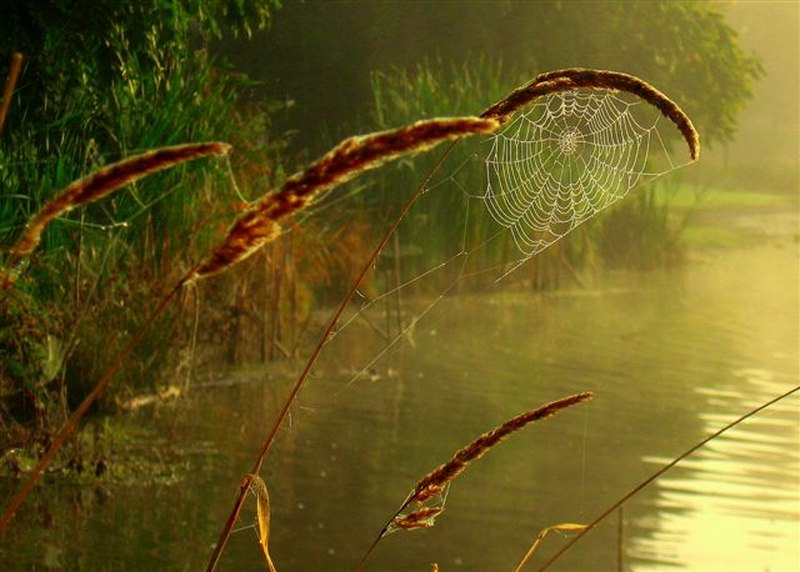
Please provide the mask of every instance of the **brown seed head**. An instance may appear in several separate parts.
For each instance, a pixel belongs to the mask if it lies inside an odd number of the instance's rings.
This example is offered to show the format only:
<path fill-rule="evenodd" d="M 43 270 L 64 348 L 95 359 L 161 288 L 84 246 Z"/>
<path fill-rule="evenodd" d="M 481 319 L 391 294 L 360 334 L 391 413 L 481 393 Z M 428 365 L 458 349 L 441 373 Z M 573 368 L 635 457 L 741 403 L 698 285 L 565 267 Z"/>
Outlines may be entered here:
<path fill-rule="evenodd" d="M 279 235 L 282 221 L 306 208 L 323 192 L 364 172 L 405 154 L 423 151 L 445 140 L 477 133 L 486 133 L 495 130 L 500 124 L 496 119 L 467 117 L 425 120 L 396 129 L 346 139 L 303 171 L 290 176 L 278 191 L 269 193 L 235 221 L 222 244 L 207 257 L 189 276 L 188 282 L 221 272 L 252 254 Z"/>
<path fill-rule="evenodd" d="M 505 98 L 486 109 L 480 116 L 494 118 L 504 124 L 512 114 L 535 99 L 554 92 L 579 89 L 603 89 L 628 92 L 641 98 L 654 106 L 677 126 L 687 143 L 692 160 L 698 160 L 700 151 L 699 136 L 690 119 L 682 109 L 664 94 L 651 85 L 633 75 L 618 72 L 577 68 L 571 68 L 541 74 L 525 85 L 513 91 Z"/>
<path fill-rule="evenodd" d="M 484 455 L 487 451 L 512 434 L 531 422 L 550 417 L 566 408 L 591 399 L 593 395 L 591 392 L 584 392 L 557 400 L 534 409 L 515 417 L 498 427 L 480 436 L 474 441 L 454 454 L 450 461 L 442 465 L 421 479 L 415 487 L 413 495 L 409 499 L 408 503 L 430 497 L 433 491 L 442 490 L 444 486 L 462 473 L 468 464 Z"/>

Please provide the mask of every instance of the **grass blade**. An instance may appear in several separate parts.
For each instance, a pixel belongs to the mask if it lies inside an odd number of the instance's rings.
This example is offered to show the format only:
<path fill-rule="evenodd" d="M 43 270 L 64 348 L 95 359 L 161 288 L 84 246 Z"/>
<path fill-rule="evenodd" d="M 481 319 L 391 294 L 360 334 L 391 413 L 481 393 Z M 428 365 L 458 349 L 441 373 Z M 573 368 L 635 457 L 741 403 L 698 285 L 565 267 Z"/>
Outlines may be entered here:
<path fill-rule="evenodd" d="M 528 551 L 515 568 L 513 572 L 520 572 L 534 554 L 545 537 L 552 531 L 565 533 L 576 532 L 581 532 L 587 528 L 586 525 L 570 523 L 563 523 L 544 528 L 540 533 L 539 533 Z"/>
<path fill-rule="evenodd" d="M 196 268 L 190 279 L 194 280 L 222 272 L 232 265 L 250 256 L 267 243 L 275 239 L 282 231 L 281 222 L 308 207 L 325 191 L 354 178 L 360 174 L 406 154 L 422 152 L 448 139 L 455 139 L 473 134 L 493 132 L 500 124 L 495 119 L 466 118 L 440 118 L 422 121 L 394 129 L 346 139 L 304 170 L 289 177 L 277 191 L 268 193 L 234 221 L 224 241 Z"/>
<path fill-rule="evenodd" d="M 689 448 L 666 465 L 638 484 L 604 511 L 590 523 L 575 537 L 548 560 L 539 570 L 544 570 L 554 563 L 568 550 L 586 534 L 614 511 L 636 494 L 687 457 L 710 442 L 747 419 L 799 391 L 800 385 L 749 411 Z"/>
<path fill-rule="evenodd" d="M 13 93 L 22 67 L 23 57 L 21 53 L 17 52 L 12 55 L 10 68 L 3 92 L 3 98 L 0 104 L 0 134 L 2 134 L 7 116 L 10 106 Z"/>

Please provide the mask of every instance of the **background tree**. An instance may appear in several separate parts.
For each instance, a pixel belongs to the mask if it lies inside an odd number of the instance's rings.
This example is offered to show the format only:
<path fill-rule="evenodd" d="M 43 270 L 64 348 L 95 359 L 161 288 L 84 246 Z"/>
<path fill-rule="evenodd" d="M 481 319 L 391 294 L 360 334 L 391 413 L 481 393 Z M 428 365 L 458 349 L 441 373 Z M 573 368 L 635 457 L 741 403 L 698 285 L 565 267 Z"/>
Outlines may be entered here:
<path fill-rule="evenodd" d="M 433 0 L 409 2 L 382 2 L 309 0 L 284 6 L 273 29 L 253 42 L 226 42 L 224 52 L 253 78 L 270 77 L 269 93 L 276 97 L 289 97 L 297 102 L 289 121 L 293 126 L 317 127 L 322 120 L 337 136 L 336 127 L 356 115 L 362 117 L 372 98 L 368 70 L 387 71 L 393 66 L 408 68 L 428 58 L 461 63 L 469 53 L 502 60 L 508 69 L 525 69 L 531 77 L 538 72 L 568 67 L 589 67 L 624 71 L 644 78 L 674 98 L 696 122 L 705 144 L 728 141 L 733 136 L 737 114 L 752 95 L 753 82 L 763 73 L 758 58 L 741 48 L 737 34 L 713 4 L 698 1 L 644 0 L 605 2 L 574 0 L 437 2 Z M 323 98 L 318 87 L 326 86 Z"/>

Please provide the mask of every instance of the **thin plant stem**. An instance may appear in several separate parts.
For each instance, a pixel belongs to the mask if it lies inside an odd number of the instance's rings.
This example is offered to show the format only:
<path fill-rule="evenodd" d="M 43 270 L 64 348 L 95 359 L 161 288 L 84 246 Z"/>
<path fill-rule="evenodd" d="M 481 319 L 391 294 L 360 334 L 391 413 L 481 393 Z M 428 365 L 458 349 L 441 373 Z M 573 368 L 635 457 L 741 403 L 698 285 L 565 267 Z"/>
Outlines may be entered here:
<path fill-rule="evenodd" d="M 2 103 L 0 103 L 0 134 L 2 134 L 5 123 L 10 106 L 14 90 L 22 67 L 23 57 L 21 53 L 17 52 L 12 55 L 9 73 L 4 86 Z"/>
<path fill-rule="evenodd" d="M 757 414 L 800 390 L 800 385 L 792 389 L 748 412 L 702 440 L 684 452 L 640 483 L 604 511 L 597 517 L 583 530 L 550 558 L 539 570 L 545 570 L 558 560 L 558 559 L 587 533 L 636 494 L 687 457 L 710 442 L 747 419 Z"/>
<path fill-rule="evenodd" d="M 275 422 L 260 451 L 251 473 L 258 474 L 283 422 L 331 335 L 345 310 L 355 295 L 361 283 L 388 242 L 429 182 L 452 152 L 457 142 L 452 141 L 425 177 L 419 184 L 405 205 L 400 214 L 379 242 L 353 282 L 344 298 L 334 313 L 321 337 L 278 415 Z M 240 491 L 206 568 L 207 572 L 214 572 L 243 506 L 248 487 L 241 486 Z"/>

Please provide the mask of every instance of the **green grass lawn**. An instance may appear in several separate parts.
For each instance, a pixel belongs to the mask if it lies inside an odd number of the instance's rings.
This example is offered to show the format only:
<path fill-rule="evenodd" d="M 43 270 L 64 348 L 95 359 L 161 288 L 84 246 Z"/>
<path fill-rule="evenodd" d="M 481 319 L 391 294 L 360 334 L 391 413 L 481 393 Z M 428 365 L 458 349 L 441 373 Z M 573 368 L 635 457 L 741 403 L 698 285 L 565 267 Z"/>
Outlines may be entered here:
<path fill-rule="evenodd" d="M 665 186 L 660 196 L 670 209 L 670 215 L 677 224 L 685 225 L 682 238 L 688 247 L 732 247 L 741 244 L 744 238 L 758 234 L 758 225 L 731 224 L 748 216 L 761 217 L 771 213 L 798 212 L 798 194 L 757 191 L 739 188 L 724 188 L 686 184 Z"/>

